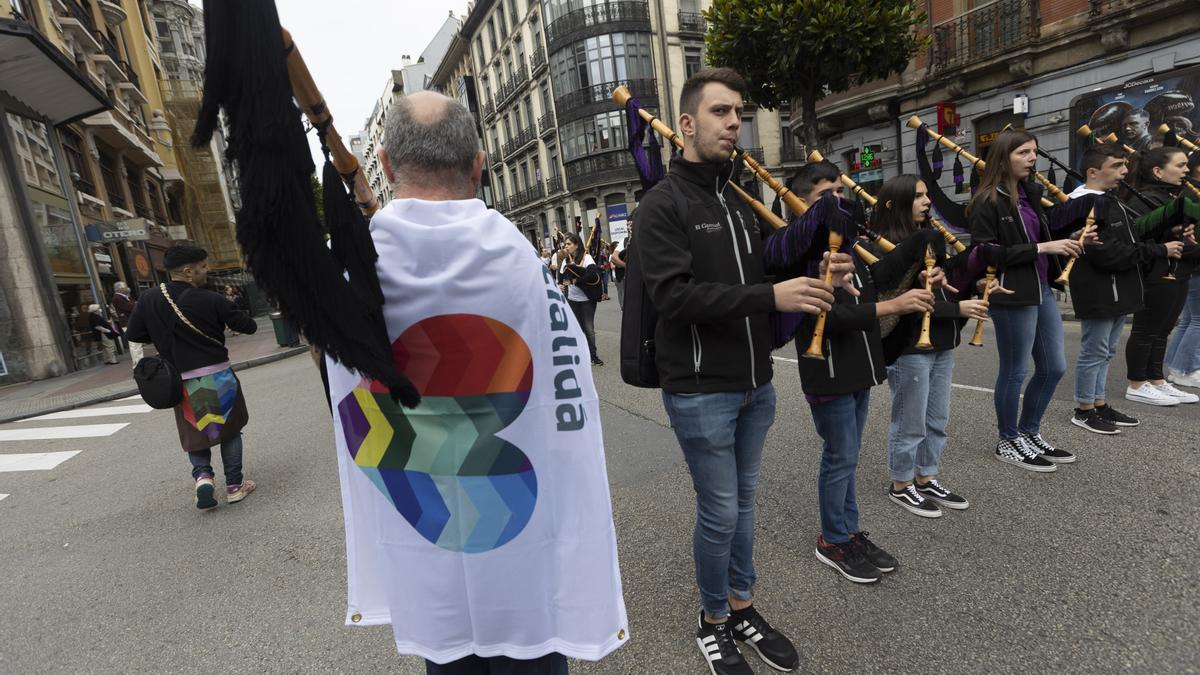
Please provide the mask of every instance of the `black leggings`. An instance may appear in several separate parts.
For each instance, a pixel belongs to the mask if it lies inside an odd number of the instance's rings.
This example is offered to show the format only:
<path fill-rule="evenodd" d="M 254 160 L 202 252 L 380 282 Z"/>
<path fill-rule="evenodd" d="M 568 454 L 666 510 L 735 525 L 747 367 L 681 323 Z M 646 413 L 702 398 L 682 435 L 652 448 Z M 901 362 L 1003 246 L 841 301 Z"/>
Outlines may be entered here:
<path fill-rule="evenodd" d="M 570 305 L 577 320 L 581 326 L 585 334 L 591 357 L 594 360 L 598 359 L 594 326 L 594 321 L 597 303 L 590 301 L 582 301 L 568 300 Z"/>
<path fill-rule="evenodd" d="M 1163 366 L 1168 338 L 1181 313 L 1187 298 L 1187 281 L 1149 284 L 1145 287 L 1143 308 L 1135 314 L 1130 336 L 1126 347 L 1127 379 L 1134 382 L 1164 379 Z"/>

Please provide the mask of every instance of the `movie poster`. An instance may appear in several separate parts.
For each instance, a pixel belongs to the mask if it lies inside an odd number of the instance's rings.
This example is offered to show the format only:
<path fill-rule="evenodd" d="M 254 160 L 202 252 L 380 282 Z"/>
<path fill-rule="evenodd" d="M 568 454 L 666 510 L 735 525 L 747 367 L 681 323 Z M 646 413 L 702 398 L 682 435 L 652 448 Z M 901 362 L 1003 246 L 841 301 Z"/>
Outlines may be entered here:
<path fill-rule="evenodd" d="M 1195 103 L 1200 99 L 1200 65 L 1137 78 L 1120 85 L 1082 95 L 1073 100 L 1070 111 L 1070 124 L 1073 132 L 1086 123 L 1100 139 L 1114 132 L 1119 141 L 1139 151 L 1161 146 L 1164 136 L 1157 130 L 1165 123 L 1177 134 L 1193 139 L 1200 130 L 1200 111 Z M 1077 166 L 1086 140 L 1072 132 L 1070 144 L 1072 165 Z"/>

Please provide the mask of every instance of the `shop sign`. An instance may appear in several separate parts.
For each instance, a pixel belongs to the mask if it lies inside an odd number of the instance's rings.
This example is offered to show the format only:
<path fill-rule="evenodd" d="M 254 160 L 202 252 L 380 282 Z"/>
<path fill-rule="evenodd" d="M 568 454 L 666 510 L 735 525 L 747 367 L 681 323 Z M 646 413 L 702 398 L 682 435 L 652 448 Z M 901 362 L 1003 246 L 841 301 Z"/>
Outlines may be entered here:
<path fill-rule="evenodd" d="M 851 164 L 851 171 L 857 171 L 867 169 L 882 167 L 882 158 L 879 156 L 882 151 L 882 145 L 878 144 L 863 146 L 856 157 L 857 160 Z"/>
<path fill-rule="evenodd" d="M 151 264 L 149 257 L 144 251 L 136 250 L 132 252 L 133 266 L 139 280 L 149 281 L 153 279 L 152 275 Z"/>
<path fill-rule="evenodd" d="M 952 102 L 939 102 L 937 106 L 937 130 L 939 134 L 946 135 L 955 133 L 959 124 L 959 120 L 956 108 L 956 104 Z"/>
<path fill-rule="evenodd" d="M 112 258 L 106 253 L 101 252 L 97 251 L 93 251 L 94 258 L 97 262 L 110 263 L 112 262 Z"/>
<path fill-rule="evenodd" d="M 112 223 L 92 223 L 84 226 L 88 241 L 104 243 L 127 241 L 144 241 L 150 239 L 149 230 L 149 220 L 142 218 L 136 218 Z"/>

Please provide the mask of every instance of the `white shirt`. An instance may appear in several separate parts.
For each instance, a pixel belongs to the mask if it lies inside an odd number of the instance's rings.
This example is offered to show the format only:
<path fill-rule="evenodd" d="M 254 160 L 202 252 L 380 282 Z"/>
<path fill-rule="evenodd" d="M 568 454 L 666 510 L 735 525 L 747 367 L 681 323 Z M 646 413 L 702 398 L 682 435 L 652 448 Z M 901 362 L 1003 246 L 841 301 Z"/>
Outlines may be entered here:
<path fill-rule="evenodd" d="M 568 285 L 568 289 L 567 296 L 570 301 L 583 302 L 590 301 L 583 289 L 579 287 L 579 280 L 575 279 L 574 282 Z M 589 254 L 585 254 L 582 261 L 578 264 L 585 268 L 595 264 L 594 259 Z M 560 266 L 559 271 L 560 275 L 566 275 L 567 264 L 571 264 L 569 260 L 564 260 Z"/>

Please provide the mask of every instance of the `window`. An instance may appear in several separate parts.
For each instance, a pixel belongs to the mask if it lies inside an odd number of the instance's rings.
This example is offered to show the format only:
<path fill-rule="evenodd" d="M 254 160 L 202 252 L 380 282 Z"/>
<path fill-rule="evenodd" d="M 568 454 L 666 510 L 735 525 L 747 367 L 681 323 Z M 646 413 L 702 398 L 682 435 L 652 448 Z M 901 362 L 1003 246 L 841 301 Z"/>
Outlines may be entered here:
<path fill-rule="evenodd" d="M 523 101 L 523 108 L 526 122 L 526 126 L 533 126 L 535 122 L 535 118 L 533 112 L 531 100 L 531 96 L 526 96 Z"/>
<path fill-rule="evenodd" d="M 508 24 L 506 20 L 503 4 L 497 4 L 497 13 L 498 21 L 497 21 L 500 32 L 500 38 L 502 42 L 505 38 L 508 30 Z"/>
<path fill-rule="evenodd" d="M 489 19 L 488 26 L 491 52 L 494 54 L 497 49 L 497 40 L 494 19 Z"/>
<path fill-rule="evenodd" d="M 72 131 L 64 129 L 61 135 L 63 151 L 70 171 L 78 176 L 76 183 L 80 190 L 91 195 L 95 195 L 95 187 L 89 166 L 84 157 L 81 147 L 82 140 Z"/>
<path fill-rule="evenodd" d="M 684 54 L 685 76 L 688 78 L 692 77 L 695 73 L 703 67 L 703 60 L 701 48 L 697 47 L 684 47 Z"/>
<path fill-rule="evenodd" d="M 567 162 L 592 154 L 597 154 L 627 146 L 627 134 L 623 111 L 614 111 L 596 115 L 590 118 L 574 121 L 560 127 L 560 136 L 563 147 L 563 159 Z M 553 162 L 557 165 L 557 156 Z"/>
<path fill-rule="evenodd" d="M 550 101 L 549 86 L 547 82 L 543 82 L 540 89 L 541 93 L 541 105 L 542 113 L 545 114 L 550 113 L 552 109 Z"/>
<path fill-rule="evenodd" d="M 115 207 L 126 209 L 127 205 L 124 194 L 117 177 L 116 163 L 113 157 L 102 152 L 99 158 L 99 162 L 102 178 L 108 198 L 109 204 Z"/>
<path fill-rule="evenodd" d="M 590 38 L 576 43 L 573 47 L 557 51 L 552 59 L 551 70 L 555 90 L 561 95 L 596 85 L 638 79 L 654 79 L 649 33 L 615 33 Z"/>
<path fill-rule="evenodd" d="M 484 55 L 482 36 L 477 37 L 475 44 L 476 50 L 477 69 L 482 69 L 485 62 Z"/>
<path fill-rule="evenodd" d="M 170 33 L 169 24 L 165 21 L 159 20 L 154 22 L 159 39 L 166 39 L 170 38 Z"/>
<path fill-rule="evenodd" d="M 743 116 L 739 134 L 739 145 L 744 149 L 750 149 L 759 147 L 754 113 L 750 113 Z"/>

